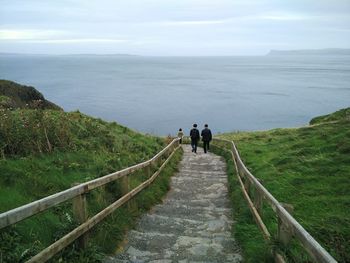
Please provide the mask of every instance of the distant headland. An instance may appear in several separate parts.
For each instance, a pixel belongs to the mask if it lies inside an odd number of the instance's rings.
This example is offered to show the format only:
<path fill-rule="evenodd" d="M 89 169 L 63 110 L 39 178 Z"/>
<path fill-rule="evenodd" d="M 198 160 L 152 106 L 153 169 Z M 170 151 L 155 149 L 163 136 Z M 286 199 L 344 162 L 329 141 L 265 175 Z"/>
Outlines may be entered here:
<path fill-rule="evenodd" d="M 350 55 L 350 49 L 333 48 L 330 48 L 326 49 L 312 49 L 292 50 L 272 50 L 266 55 L 269 56 L 274 56 L 299 55 L 343 55 Z"/>

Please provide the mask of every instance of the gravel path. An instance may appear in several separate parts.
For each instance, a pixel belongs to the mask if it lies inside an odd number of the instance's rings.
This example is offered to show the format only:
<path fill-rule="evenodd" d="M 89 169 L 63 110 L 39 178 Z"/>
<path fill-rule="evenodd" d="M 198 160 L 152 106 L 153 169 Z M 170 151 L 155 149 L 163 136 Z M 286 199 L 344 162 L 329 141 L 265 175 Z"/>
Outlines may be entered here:
<path fill-rule="evenodd" d="M 131 262 L 143 262 L 164 263 L 179 262 L 183 263 L 198 262 L 241 262 L 242 258 L 238 247 L 231 234 L 232 219 L 230 203 L 228 199 L 226 165 L 222 158 L 211 153 L 204 154 L 200 147 L 197 154 L 192 153 L 189 145 L 183 145 L 184 153 L 178 173 L 172 177 L 171 188 L 163 203 L 154 207 L 150 212 L 141 218 L 135 230 L 130 231 L 127 237 L 127 241 L 123 252 L 107 260 L 108 263 Z"/>

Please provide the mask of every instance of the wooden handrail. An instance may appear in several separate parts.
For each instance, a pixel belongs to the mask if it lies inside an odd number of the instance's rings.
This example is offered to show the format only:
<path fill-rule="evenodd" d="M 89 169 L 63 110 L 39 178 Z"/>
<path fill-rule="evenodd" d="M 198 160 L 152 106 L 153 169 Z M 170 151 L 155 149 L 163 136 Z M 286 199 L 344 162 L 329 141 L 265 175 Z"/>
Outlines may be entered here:
<path fill-rule="evenodd" d="M 237 149 L 233 141 L 228 140 L 219 138 L 214 138 L 213 141 L 229 143 L 232 155 L 240 182 L 241 182 L 240 176 L 245 177 L 245 179 L 249 180 L 251 185 L 255 188 L 255 192 L 262 193 L 264 200 L 266 200 L 275 212 L 278 218 L 284 226 L 288 226 L 290 234 L 294 236 L 302 243 L 303 247 L 313 259 L 315 262 L 330 263 L 336 263 L 337 261 L 314 239 L 295 219 L 277 200 L 259 181 L 246 167 L 241 159 Z M 255 207 L 249 196 L 249 192 L 244 189 L 243 183 L 241 183 L 242 189 L 248 196 L 249 202 L 248 200 L 249 206 L 254 206 L 254 211 L 259 211 Z M 256 221 L 261 219 L 259 214 L 253 213 L 253 215 Z M 266 232 L 264 228 L 259 225 L 260 229 L 262 229 L 265 237 L 266 236 Z M 243 173 L 239 172 L 243 170 Z"/>
<path fill-rule="evenodd" d="M 29 260 L 28 262 L 45 262 L 57 253 L 90 230 L 93 227 L 114 211 L 119 207 L 124 204 L 152 183 L 164 168 L 179 147 L 179 138 L 176 138 L 168 145 L 152 158 L 146 161 L 107 175 L 72 187 L 68 189 L 54 194 L 41 199 L 0 214 L 0 229 L 9 226 L 61 203 L 74 198 L 82 197 L 91 190 L 128 175 L 146 167 L 149 174 L 151 165 L 160 160 L 166 154 L 167 158 L 154 174 L 148 179 L 113 203 L 91 218 L 86 220 L 76 228 Z M 171 154 L 167 152 L 171 150 Z"/>
<path fill-rule="evenodd" d="M 179 139 L 174 139 L 173 141 L 158 153 L 151 159 L 124 169 L 104 176 L 75 186 L 68 189 L 51 195 L 41 199 L 8 211 L 0 214 L 0 229 L 16 223 L 29 217 L 46 210 L 54 206 L 71 199 L 77 196 L 90 191 L 91 190 L 116 180 L 122 177 L 132 173 L 145 167 L 153 163 L 157 160 L 169 149 L 176 143 L 178 143 Z"/>
<path fill-rule="evenodd" d="M 152 183 L 164 168 L 179 147 L 178 146 L 161 166 L 150 178 L 123 196 L 103 210 L 88 220 L 60 239 L 30 259 L 27 263 L 41 262 L 45 262 L 61 250 L 66 247 L 85 233 L 89 231 L 93 227 L 100 222 L 109 215 L 136 195 Z"/>

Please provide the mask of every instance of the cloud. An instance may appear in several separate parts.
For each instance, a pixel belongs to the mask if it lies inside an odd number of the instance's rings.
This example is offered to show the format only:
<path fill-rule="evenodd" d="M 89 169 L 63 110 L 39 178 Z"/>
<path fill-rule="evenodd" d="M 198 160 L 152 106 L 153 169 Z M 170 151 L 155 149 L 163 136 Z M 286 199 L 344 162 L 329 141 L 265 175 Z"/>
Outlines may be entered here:
<path fill-rule="evenodd" d="M 270 15 L 262 15 L 255 17 L 258 19 L 267 20 L 271 20 L 288 21 L 292 21 L 301 20 L 312 19 L 313 17 L 303 15 L 295 14 L 272 14 Z"/>
<path fill-rule="evenodd" d="M 55 30 L 38 30 L 34 29 L 28 30 L 22 30 L 18 29 L 18 30 L 5 29 L 1 29 L 0 32 L 0 39 L 3 40 L 25 40 L 44 39 L 48 39 L 62 35 L 66 32 L 63 31 Z"/>
<path fill-rule="evenodd" d="M 114 38 L 68 38 L 66 37 L 73 34 L 66 31 L 54 30 L 39 30 L 35 29 L 21 30 L 16 30 L 2 29 L 0 32 L 0 40 L 20 42 L 23 43 L 53 44 L 63 44 L 86 43 L 122 43 L 130 41 L 126 39 Z"/>
<path fill-rule="evenodd" d="M 161 21 L 154 24 L 159 24 L 165 26 L 201 26 L 210 25 L 221 24 L 225 23 L 229 21 L 229 19 L 223 19 L 221 20 L 197 20 L 179 21 Z"/>
<path fill-rule="evenodd" d="M 52 44 L 65 44 L 84 43 L 122 43 L 129 42 L 129 40 L 123 39 L 116 39 L 98 38 L 78 38 L 74 39 L 50 39 L 30 40 L 24 40 L 24 42 L 29 43 L 33 43 Z"/>
<path fill-rule="evenodd" d="M 231 17 L 219 19 L 207 20 L 189 20 L 161 21 L 145 23 L 142 23 L 142 25 L 163 26 L 202 26 L 215 25 L 219 25 L 237 22 L 248 21 L 264 20 L 293 21 L 310 19 L 317 18 L 315 17 L 308 16 L 297 14 L 289 14 L 277 13 L 275 14 L 261 14 L 241 16 Z"/>
<path fill-rule="evenodd" d="M 43 52 L 69 53 L 73 52 L 94 53 L 114 52 L 154 54 L 208 54 L 241 54 L 245 49 L 254 54 L 264 54 L 270 49 L 302 48 L 349 47 L 350 0 L 299 0 L 287 1 L 265 0 L 178 0 L 174 1 L 154 0 L 103 0 L 97 1 L 75 0 L 47 1 L 35 0 L 0 0 L 2 4 L 0 10 L 0 52 L 20 52 L 24 50 L 39 50 Z"/>

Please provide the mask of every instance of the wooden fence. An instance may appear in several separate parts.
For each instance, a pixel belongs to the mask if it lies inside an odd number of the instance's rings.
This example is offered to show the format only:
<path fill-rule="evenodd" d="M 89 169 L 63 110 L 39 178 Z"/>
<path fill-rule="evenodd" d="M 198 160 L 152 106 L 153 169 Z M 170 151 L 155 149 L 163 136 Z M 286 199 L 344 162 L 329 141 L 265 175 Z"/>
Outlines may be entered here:
<path fill-rule="evenodd" d="M 151 159 L 133 166 L 127 168 L 87 182 L 78 185 L 63 191 L 33 202 L 0 214 L 0 229 L 7 227 L 36 214 L 69 200 L 73 199 L 73 212 L 80 224 L 79 226 L 67 234 L 33 257 L 28 262 L 45 262 L 73 242 L 78 239 L 80 246 L 85 247 L 87 242 L 87 234 L 89 230 L 104 219 L 118 208 L 127 202 L 153 182 L 166 165 L 179 147 L 179 139 L 175 139 Z M 148 179 L 135 188 L 125 194 L 119 199 L 89 219 L 86 211 L 87 204 L 86 199 L 86 194 L 90 191 L 101 186 L 105 185 L 118 179 L 124 180 L 123 184 L 129 190 L 128 181 L 128 176 L 142 169 L 144 169 Z M 151 175 L 151 167 L 155 165 L 161 165 L 153 175 Z M 161 164 L 162 158 L 167 159 Z"/>
<path fill-rule="evenodd" d="M 270 240 L 271 236 L 261 217 L 263 201 L 266 201 L 271 207 L 275 213 L 278 220 L 278 229 L 277 237 L 278 241 L 285 245 L 288 245 L 294 236 L 302 245 L 302 246 L 315 262 L 320 263 L 332 263 L 337 262 L 290 214 L 294 208 L 289 205 L 280 203 L 274 198 L 260 182 L 246 167 L 242 161 L 235 145 L 233 141 L 215 138 L 213 140 L 213 144 L 217 143 L 226 145 L 228 148 L 234 162 L 237 174 L 244 196 L 248 203 L 250 209 L 257 224 L 262 232 L 265 239 Z M 282 256 L 274 251 L 274 254 L 276 262 L 285 262 Z"/>

